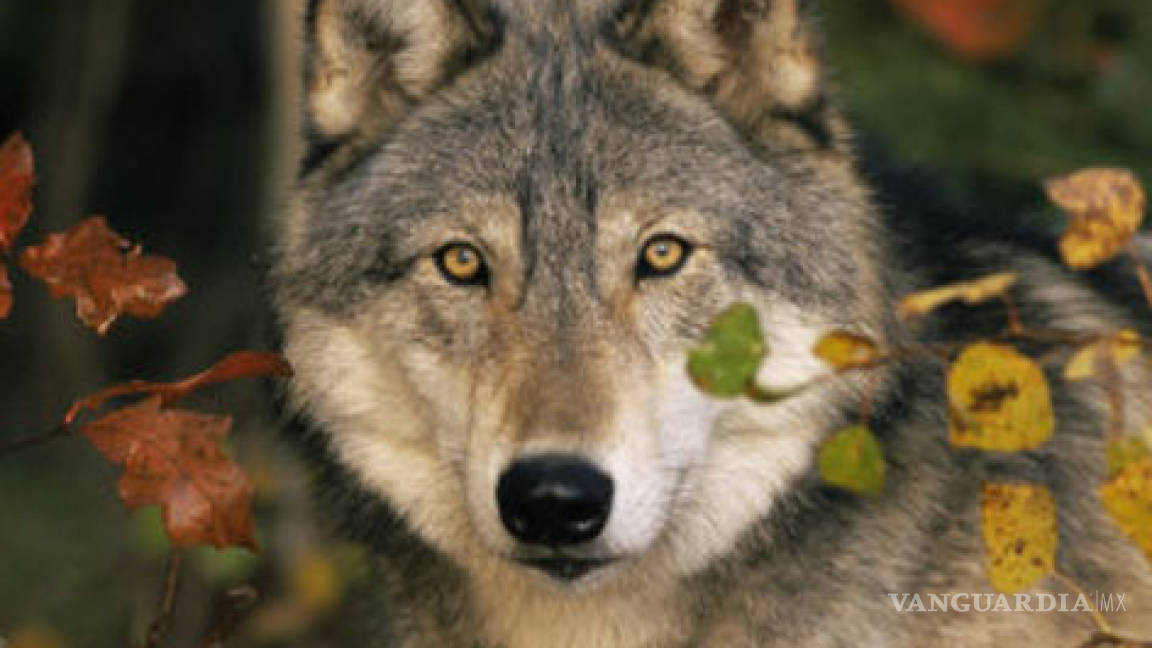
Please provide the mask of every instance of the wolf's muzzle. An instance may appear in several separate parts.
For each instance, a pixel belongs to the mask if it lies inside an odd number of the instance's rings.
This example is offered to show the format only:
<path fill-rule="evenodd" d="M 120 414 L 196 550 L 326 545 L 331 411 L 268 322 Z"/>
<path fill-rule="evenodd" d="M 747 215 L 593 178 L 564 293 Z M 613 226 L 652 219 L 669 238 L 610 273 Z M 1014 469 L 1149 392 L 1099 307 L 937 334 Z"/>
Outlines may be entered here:
<path fill-rule="evenodd" d="M 594 539 L 603 530 L 610 512 L 613 494 L 613 480 L 587 461 L 576 456 L 553 454 L 521 459 L 512 464 L 499 479 L 496 495 L 502 522 L 511 535 L 523 543 L 552 546 L 574 545 Z"/>

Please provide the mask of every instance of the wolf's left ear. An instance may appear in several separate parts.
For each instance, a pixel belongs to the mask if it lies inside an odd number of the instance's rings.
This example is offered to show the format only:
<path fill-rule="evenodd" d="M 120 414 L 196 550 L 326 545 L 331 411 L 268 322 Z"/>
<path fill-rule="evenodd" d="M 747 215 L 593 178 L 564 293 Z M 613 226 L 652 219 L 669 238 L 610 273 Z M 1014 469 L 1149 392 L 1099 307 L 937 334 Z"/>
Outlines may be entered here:
<path fill-rule="evenodd" d="M 846 140 L 846 127 L 829 98 L 812 23 L 812 0 L 623 0 L 610 27 L 624 54 L 641 62 L 665 68 L 687 85 L 708 97 L 736 126 L 769 147 L 840 148 Z"/>
<path fill-rule="evenodd" d="M 401 119 L 405 113 L 483 55 L 497 37 L 494 17 L 480 0 L 308 0 L 305 65 L 307 127 L 316 146 L 375 134 Z"/>

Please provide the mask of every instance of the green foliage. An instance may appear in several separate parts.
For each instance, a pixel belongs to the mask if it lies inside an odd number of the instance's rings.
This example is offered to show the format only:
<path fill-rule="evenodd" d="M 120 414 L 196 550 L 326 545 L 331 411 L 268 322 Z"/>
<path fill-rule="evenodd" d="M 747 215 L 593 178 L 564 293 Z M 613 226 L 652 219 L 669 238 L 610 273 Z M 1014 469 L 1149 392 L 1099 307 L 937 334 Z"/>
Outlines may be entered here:
<path fill-rule="evenodd" d="M 885 460 L 879 444 L 873 433 L 866 425 L 853 425 L 839 431 L 824 443 L 818 454 L 818 464 L 823 479 L 828 483 L 851 491 L 875 495 L 883 491 L 886 466 Z"/>
<path fill-rule="evenodd" d="M 700 345 L 689 352 L 688 371 L 701 390 L 718 397 L 731 398 L 745 394 L 751 387 L 757 371 L 767 351 L 755 309 L 747 304 L 736 304 L 716 318 Z"/>
<path fill-rule="evenodd" d="M 1028 37 L 1012 55 L 986 64 L 960 60 L 922 28 L 883 2 L 821 2 L 828 53 L 837 79 L 849 101 L 854 120 L 865 134 L 884 144 L 897 159 L 936 168 L 960 197 L 982 206 L 1007 202 L 1009 206 L 1042 207 L 1033 180 L 1096 163 L 1128 167 L 1146 180 L 1152 177 L 1152 109 L 1152 3 L 1127 0 L 1048 0 Z"/>

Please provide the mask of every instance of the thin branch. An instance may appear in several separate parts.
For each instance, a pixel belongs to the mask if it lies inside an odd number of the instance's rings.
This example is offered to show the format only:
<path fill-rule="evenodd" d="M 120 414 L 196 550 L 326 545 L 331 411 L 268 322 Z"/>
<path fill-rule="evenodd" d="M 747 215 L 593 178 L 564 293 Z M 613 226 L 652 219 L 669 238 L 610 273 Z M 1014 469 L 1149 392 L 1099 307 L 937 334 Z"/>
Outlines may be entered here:
<path fill-rule="evenodd" d="M 171 625 L 171 619 L 182 570 L 184 553 L 179 550 L 173 548 L 168 560 L 164 589 L 157 618 L 151 625 L 147 635 L 146 648 L 160 648 L 163 644 Z"/>
<path fill-rule="evenodd" d="M 1152 276 L 1133 246 L 1130 242 L 1126 251 L 1134 265 L 1136 274 L 1148 306 L 1152 309 Z"/>
<path fill-rule="evenodd" d="M 1125 436 L 1126 421 L 1125 389 L 1122 376 L 1112 357 L 1112 351 L 1109 344 L 1097 357 L 1097 370 L 1108 398 L 1109 410 L 1109 431 L 1110 439 L 1114 441 L 1121 440 Z"/>
<path fill-rule="evenodd" d="M 1014 299 L 1007 292 L 999 296 L 1005 308 L 1007 317 L 1009 324 L 1009 331 L 1016 334 L 1022 333 L 1026 330 L 1022 322 L 1019 309 Z"/>
<path fill-rule="evenodd" d="M 1146 641 L 1135 640 L 1111 633 L 1103 632 L 1094 632 L 1092 636 L 1085 643 L 1081 644 L 1080 648 L 1152 648 L 1152 642 Z"/>
<path fill-rule="evenodd" d="M 866 391 L 861 406 L 860 417 L 863 424 L 871 428 L 875 405 L 875 400 L 879 385 L 879 375 L 875 372 L 871 372 L 866 379 Z"/>
<path fill-rule="evenodd" d="M 33 447 L 46 444 L 63 437 L 69 436 L 73 433 L 73 429 L 67 425 L 62 423 L 49 431 L 33 435 L 29 435 L 9 440 L 4 440 L 0 441 L 0 457 L 22 450 Z"/>
<path fill-rule="evenodd" d="M 1053 571 L 1053 577 L 1068 589 L 1083 598 L 1087 603 L 1089 607 L 1089 612 L 1099 632 L 1111 636 L 1114 632 L 1112 626 L 1095 605 L 1091 599 L 1077 583 L 1071 578 L 1057 571 Z"/>

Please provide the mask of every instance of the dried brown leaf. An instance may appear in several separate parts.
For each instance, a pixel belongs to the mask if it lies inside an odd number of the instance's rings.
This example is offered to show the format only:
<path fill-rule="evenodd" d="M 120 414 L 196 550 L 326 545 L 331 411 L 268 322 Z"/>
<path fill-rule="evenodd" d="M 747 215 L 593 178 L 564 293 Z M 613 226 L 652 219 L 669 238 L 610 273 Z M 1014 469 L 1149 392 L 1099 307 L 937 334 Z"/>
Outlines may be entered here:
<path fill-rule="evenodd" d="M 167 534 L 175 546 L 210 544 L 220 548 L 231 546 L 254 548 L 251 511 L 252 486 L 246 475 L 228 456 L 221 445 L 231 428 L 231 418 L 207 415 L 186 411 L 161 409 L 161 398 L 157 396 L 116 411 L 83 426 L 79 432 L 91 441 L 108 460 L 124 469 L 119 481 L 119 497 L 131 508 L 154 504 L 160 505 Z"/>
<path fill-rule="evenodd" d="M 45 282 L 55 297 L 73 296 L 76 300 L 78 318 L 101 335 L 105 334 L 120 314 L 124 313 L 143 318 L 157 317 L 170 303 L 185 295 L 186 286 L 176 273 L 176 264 L 167 258 L 142 254 L 140 247 L 132 245 L 109 228 L 103 217 L 96 216 L 81 222 L 62 233 L 49 235 L 42 245 L 26 248 L 21 255 L 21 266 L 31 275 Z"/>

